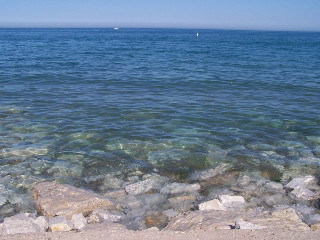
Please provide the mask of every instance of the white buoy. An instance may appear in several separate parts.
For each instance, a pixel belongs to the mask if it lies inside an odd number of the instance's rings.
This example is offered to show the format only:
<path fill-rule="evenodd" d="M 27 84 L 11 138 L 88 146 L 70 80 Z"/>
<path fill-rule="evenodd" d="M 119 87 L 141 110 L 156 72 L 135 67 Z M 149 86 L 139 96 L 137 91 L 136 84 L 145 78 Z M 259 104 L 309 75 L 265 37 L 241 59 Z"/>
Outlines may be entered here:
<path fill-rule="evenodd" d="M 199 33 L 196 34 L 198 38 L 199 34 Z"/>

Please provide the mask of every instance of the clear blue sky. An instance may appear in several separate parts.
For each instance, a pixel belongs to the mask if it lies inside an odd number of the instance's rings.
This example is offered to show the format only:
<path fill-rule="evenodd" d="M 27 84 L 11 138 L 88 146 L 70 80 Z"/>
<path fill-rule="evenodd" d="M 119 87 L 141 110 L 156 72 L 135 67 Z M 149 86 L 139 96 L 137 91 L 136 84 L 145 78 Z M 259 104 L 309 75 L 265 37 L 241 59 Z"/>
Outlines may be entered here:
<path fill-rule="evenodd" d="M 111 27 L 115 26 L 124 27 L 158 27 L 191 28 L 236 29 L 286 30 L 303 30 L 320 31 L 320 0 L 0 0 L 0 27 Z"/>

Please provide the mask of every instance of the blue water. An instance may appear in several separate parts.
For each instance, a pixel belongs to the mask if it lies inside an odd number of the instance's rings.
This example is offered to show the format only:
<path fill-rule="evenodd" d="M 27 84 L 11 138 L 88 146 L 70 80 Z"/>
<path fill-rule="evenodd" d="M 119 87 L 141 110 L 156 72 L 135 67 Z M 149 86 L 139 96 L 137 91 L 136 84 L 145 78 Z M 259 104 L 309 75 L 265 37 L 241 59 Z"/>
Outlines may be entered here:
<path fill-rule="evenodd" d="M 129 175 L 156 171 L 164 175 L 181 174 L 182 178 L 194 170 L 208 168 L 224 162 L 232 164 L 238 171 L 255 171 L 265 177 L 281 182 L 290 171 L 319 176 L 320 150 L 320 33 L 304 32 L 286 32 L 195 30 L 137 29 L 121 29 L 117 31 L 109 29 L 0 29 L 0 170 L 15 176 L 13 183 L 16 187 L 29 188 L 33 183 L 43 179 L 74 179 L 79 184 L 85 178 L 112 173 L 124 178 Z M 263 172 L 270 168 L 269 173 Z"/>

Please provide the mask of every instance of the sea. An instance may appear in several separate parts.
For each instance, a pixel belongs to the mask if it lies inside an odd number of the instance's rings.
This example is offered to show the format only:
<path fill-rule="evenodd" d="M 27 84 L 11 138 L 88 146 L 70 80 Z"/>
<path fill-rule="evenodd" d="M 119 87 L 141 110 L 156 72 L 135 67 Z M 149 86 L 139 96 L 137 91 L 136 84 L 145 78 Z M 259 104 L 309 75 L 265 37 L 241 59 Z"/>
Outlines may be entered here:
<path fill-rule="evenodd" d="M 0 32 L 0 178 L 0 215 L 9 215 L 30 207 L 28 199 L 35 184 L 42 181 L 55 181 L 103 192 L 101 177 L 114 176 L 122 181 L 152 173 L 170 177 L 183 183 L 194 172 L 212 168 L 222 164 L 228 164 L 239 174 L 253 174 L 258 178 L 284 183 L 295 177 L 309 175 L 320 178 L 320 32 L 245 31 L 190 29 L 109 29 L 105 28 L 17 29 L 2 28 Z"/>

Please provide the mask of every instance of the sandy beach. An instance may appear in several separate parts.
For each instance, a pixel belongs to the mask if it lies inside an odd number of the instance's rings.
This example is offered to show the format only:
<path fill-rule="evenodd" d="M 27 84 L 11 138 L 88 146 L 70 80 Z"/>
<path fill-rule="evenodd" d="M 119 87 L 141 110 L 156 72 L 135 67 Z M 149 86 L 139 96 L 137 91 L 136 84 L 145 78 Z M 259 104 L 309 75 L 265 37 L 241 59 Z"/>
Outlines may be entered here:
<path fill-rule="evenodd" d="M 302 240 L 318 240 L 320 236 L 320 231 L 308 231 L 276 230 L 269 229 L 267 230 L 213 230 L 207 231 L 203 230 L 182 232 L 178 231 L 167 231 L 165 230 L 161 231 L 152 229 L 141 231 L 133 231 L 125 229 L 124 227 L 118 224 L 94 224 L 88 226 L 84 231 L 78 232 L 52 232 L 32 234 L 23 234 L 8 236 L 2 236 L 1 240 L 70 240 L 108 239 L 117 240 L 121 240 L 128 239 L 137 240 L 135 239 L 144 240 L 152 239 L 157 240 L 204 240 L 208 239 L 213 240 L 233 240 L 244 239 L 248 240 L 252 239 L 277 240 L 297 239 Z"/>

